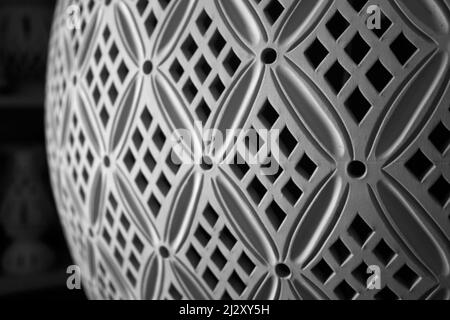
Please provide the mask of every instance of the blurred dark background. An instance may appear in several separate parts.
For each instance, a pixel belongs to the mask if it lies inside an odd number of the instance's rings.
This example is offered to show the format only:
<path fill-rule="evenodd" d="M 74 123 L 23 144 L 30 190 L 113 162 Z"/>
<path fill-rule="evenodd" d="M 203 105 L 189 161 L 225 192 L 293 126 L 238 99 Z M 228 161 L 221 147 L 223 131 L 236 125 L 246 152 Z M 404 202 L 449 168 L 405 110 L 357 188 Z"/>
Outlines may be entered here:
<path fill-rule="evenodd" d="M 57 215 L 49 182 L 46 160 L 44 128 L 44 107 L 47 48 L 55 0 L 0 0 L 0 299 L 32 298 L 45 299 L 85 299 L 82 290 L 68 290 L 66 284 L 67 277 L 66 270 L 72 262 Z"/>

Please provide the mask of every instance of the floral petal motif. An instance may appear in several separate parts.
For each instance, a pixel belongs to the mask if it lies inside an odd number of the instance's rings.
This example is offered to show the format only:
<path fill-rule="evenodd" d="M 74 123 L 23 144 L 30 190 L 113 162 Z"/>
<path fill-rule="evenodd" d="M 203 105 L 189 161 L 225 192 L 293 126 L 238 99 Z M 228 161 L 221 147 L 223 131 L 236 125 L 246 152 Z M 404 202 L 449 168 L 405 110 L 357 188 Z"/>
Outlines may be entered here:
<path fill-rule="evenodd" d="M 269 234 L 264 225 L 257 214 L 240 191 L 239 187 L 234 184 L 223 171 L 222 175 L 218 176 L 213 184 L 214 191 L 218 199 L 221 203 L 230 222 L 238 233 L 242 241 L 250 249 L 252 249 L 252 253 L 263 262 L 273 265 L 278 261 L 278 253 L 275 245 L 271 239 Z"/>
<path fill-rule="evenodd" d="M 145 213 L 146 212 L 135 196 L 131 191 L 130 193 L 130 187 L 127 183 L 125 178 L 123 178 L 123 174 L 118 170 L 113 176 L 114 182 L 123 203 L 131 217 L 135 220 L 135 224 L 139 229 L 145 236 L 152 246 L 157 243 L 160 238 L 156 229 L 152 221 L 148 217 Z"/>
<path fill-rule="evenodd" d="M 380 181 L 377 186 L 380 203 L 386 216 L 396 228 L 408 244 L 410 249 L 418 255 L 419 259 L 436 275 L 449 275 L 450 253 L 450 246 L 448 241 L 439 228 L 434 223 L 425 211 L 415 199 L 411 196 L 397 183 L 393 180 L 389 178 L 389 182 L 385 181 Z"/>
<path fill-rule="evenodd" d="M 333 158 L 342 158 L 346 152 L 352 152 L 350 140 L 341 119 L 334 110 L 332 106 L 327 99 L 321 92 L 308 78 L 301 70 L 292 63 L 289 63 L 290 67 L 284 66 L 280 66 L 276 71 L 279 84 L 283 89 L 289 101 L 301 118 L 305 126 L 311 131 L 314 136 Z"/>
<path fill-rule="evenodd" d="M 156 42 L 156 48 L 153 54 L 157 57 L 158 61 L 163 61 L 172 51 L 174 47 L 177 43 L 180 34 L 184 28 L 188 20 L 191 16 L 191 12 L 195 7 L 198 1 L 194 0 L 185 0 L 181 1 L 177 1 L 175 7 L 172 11 L 163 28 L 163 30 L 160 34 Z"/>
<path fill-rule="evenodd" d="M 381 129 L 378 140 L 376 142 L 376 157 L 383 159 L 391 159 L 402 150 L 402 147 L 408 146 L 411 140 L 415 138 L 414 132 L 421 130 L 438 105 L 441 98 L 450 79 L 449 63 L 447 54 L 439 52 L 433 56 L 429 62 L 411 81 L 408 87 L 398 99 L 390 115 L 388 113 L 388 120 Z"/>
<path fill-rule="evenodd" d="M 178 259 L 171 263 L 172 270 L 178 282 L 182 287 L 187 296 L 192 300 L 211 300 L 212 298 L 208 294 L 206 289 L 202 287 L 201 282 L 195 280 L 195 277 Z"/>
<path fill-rule="evenodd" d="M 216 162 L 220 162 L 229 147 L 233 143 L 234 139 L 233 134 L 227 134 L 227 131 L 232 132 L 236 132 L 246 121 L 256 98 L 259 92 L 263 78 L 263 65 L 258 60 L 249 66 L 248 66 L 234 88 L 231 95 L 227 98 L 220 114 L 217 115 L 214 126 L 216 133 L 221 135 L 222 137 L 226 137 L 225 141 L 222 139 L 213 139 L 214 143 L 211 146 Z M 214 142 L 220 142 L 224 145 L 216 145 Z"/>
<path fill-rule="evenodd" d="M 262 23 L 247 1 L 235 0 L 218 0 L 217 2 L 219 10 L 227 17 L 223 21 L 227 21 L 231 24 L 231 28 L 240 40 L 250 48 L 256 48 L 261 42 L 267 42 L 267 34 Z"/>
<path fill-rule="evenodd" d="M 424 25 L 428 27 L 439 35 L 449 34 L 450 30 L 450 13 L 449 9 L 443 1 L 439 1 L 417 0 L 413 1 L 407 0 L 397 0 L 400 6 L 405 8 L 414 15 L 415 20 L 421 21 Z"/>
<path fill-rule="evenodd" d="M 295 46 L 303 41 L 309 33 L 313 30 L 330 7 L 332 3 L 331 1 L 302 0 L 298 2 L 296 7 L 285 24 L 280 34 L 279 39 L 280 45 L 288 48 L 288 51 L 292 50 Z"/>
<path fill-rule="evenodd" d="M 343 207 L 349 195 L 349 186 L 338 176 L 332 176 L 318 194 L 301 219 L 295 231 L 289 246 L 289 254 L 292 260 L 302 267 L 308 264 L 310 261 L 320 249 L 326 238 L 330 234 L 331 230 L 336 224 L 342 212 Z"/>
<path fill-rule="evenodd" d="M 118 145 L 121 145 L 122 140 L 126 139 L 125 131 L 129 126 L 131 119 L 133 119 L 133 112 L 137 103 L 139 98 L 142 94 L 142 79 L 136 76 L 131 82 L 129 87 L 125 93 L 118 109 L 121 111 L 117 113 L 113 123 L 113 127 L 111 136 L 111 140 L 109 144 L 110 151 L 115 151 Z"/>
<path fill-rule="evenodd" d="M 96 260 L 95 249 L 92 242 L 88 241 L 85 243 L 87 244 L 88 258 L 88 268 L 89 274 L 88 279 L 94 279 L 94 278 L 96 274 Z"/>
<path fill-rule="evenodd" d="M 72 96 L 76 94 L 74 93 L 69 91 L 67 100 L 65 106 L 66 106 L 64 112 L 60 134 L 60 135 L 61 136 L 57 137 L 58 148 L 63 149 L 64 145 L 68 142 L 68 138 L 70 130 L 69 122 L 72 114 L 73 101 Z"/>
<path fill-rule="evenodd" d="M 145 273 L 143 277 L 142 288 L 142 299 L 147 300 L 154 300 L 159 298 L 162 290 L 162 286 L 164 278 L 164 271 L 165 269 L 161 261 L 158 257 L 156 253 L 152 253 L 145 268 Z"/>
<path fill-rule="evenodd" d="M 133 17 L 128 6 L 125 2 L 121 1 L 121 2 L 116 3 L 115 10 L 115 18 L 119 31 L 121 40 L 133 61 L 137 65 L 143 60 L 144 52 L 144 48 L 142 40 L 139 36 L 140 34 L 136 25 Z"/>
<path fill-rule="evenodd" d="M 165 232 L 167 239 L 166 239 L 175 252 L 180 248 L 186 239 L 188 237 L 191 225 L 194 221 L 193 216 L 195 214 L 197 207 L 199 198 L 202 194 L 203 180 L 203 175 L 193 170 L 192 170 L 187 174 L 187 178 L 183 179 L 185 182 L 179 186 L 178 190 L 175 192 L 178 196 L 174 202 L 170 211 L 167 224 L 166 225 L 167 230 Z"/>
<path fill-rule="evenodd" d="M 172 127 L 173 131 L 183 130 L 189 133 L 190 141 L 185 141 L 183 138 L 182 145 L 193 158 L 198 155 L 201 154 L 202 146 L 199 130 L 194 124 L 194 119 L 177 92 L 165 76 L 159 73 L 154 78 L 153 87 L 159 102 L 158 104 L 160 107 L 161 111 L 169 121 L 168 121 Z"/>
<path fill-rule="evenodd" d="M 254 291 L 250 295 L 250 299 L 257 300 L 273 300 L 277 299 L 280 295 L 281 288 L 279 279 L 274 276 L 275 275 L 270 274 L 266 274 L 263 278 L 260 284 L 256 285 Z"/>
<path fill-rule="evenodd" d="M 99 166 L 95 173 L 93 182 L 91 190 L 89 209 L 90 215 L 89 213 L 90 222 L 91 226 L 96 226 L 99 219 L 100 214 L 104 205 L 105 197 L 104 191 L 105 189 L 105 178 L 102 170 Z"/>
<path fill-rule="evenodd" d="M 76 96 L 76 102 L 75 108 L 78 108 L 79 113 L 86 132 L 96 154 L 99 156 L 101 155 L 101 150 L 104 150 L 102 141 L 100 141 L 100 136 L 98 132 L 95 128 L 101 127 L 91 122 L 95 121 L 95 117 L 91 116 L 89 113 L 86 101 L 83 94 L 80 91 Z"/>

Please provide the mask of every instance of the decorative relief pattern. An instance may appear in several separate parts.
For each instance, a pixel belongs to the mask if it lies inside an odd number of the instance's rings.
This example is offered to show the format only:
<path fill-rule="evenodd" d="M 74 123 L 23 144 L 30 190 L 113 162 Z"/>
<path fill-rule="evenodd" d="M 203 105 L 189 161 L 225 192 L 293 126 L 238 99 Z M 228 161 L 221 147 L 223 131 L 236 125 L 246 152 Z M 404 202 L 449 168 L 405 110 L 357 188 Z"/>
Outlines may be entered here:
<path fill-rule="evenodd" d="M 137 299 L 450 299 L 450 103 L 449 72 L 450 4 L 447 0 L 388 1 L 244 0 L 198 0 L 60 1 L 56 10 L 49 57 L 46 118 L 49 163 L 55 196 L 75 261 L 82 265 L 86 290 L 91 298 Z M 244 161 L 211 168 L 192 164 L 174 164 L 170 137 L 175 129 L 187 129 L 193 133 L 194 146 L 215 160 L 227 157 L 244 158 L 231 139 L 221 149 L 201 142 L 199 123 L 206 129 L 262 129 L 279 133 L 277 140 L 280 146 L 279 170 L 271 175 L 261 175 L 261 166 Z M 73 2 L 81 5 L 81 29 L 72 31 L 64 26 L 65 10 Z M 375 3 L 382 10 L 382 29 L 368 30 L 366 8 Z M 381 289 L 367 289 L 368 266 L 379 266 L 381 273 Z"/>

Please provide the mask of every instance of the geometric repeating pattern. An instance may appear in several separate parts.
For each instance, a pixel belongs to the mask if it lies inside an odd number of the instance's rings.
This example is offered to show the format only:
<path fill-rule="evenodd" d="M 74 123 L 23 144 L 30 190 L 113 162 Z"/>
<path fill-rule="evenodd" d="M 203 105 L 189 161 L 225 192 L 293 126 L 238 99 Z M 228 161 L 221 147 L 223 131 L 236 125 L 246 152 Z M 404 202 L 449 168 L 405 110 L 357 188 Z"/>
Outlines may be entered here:
<path fill-rule="evenodd" d="M 85 289 L 91 298 L 118 299 L 443 299 L 450 298 L 450 45 L 450 2 L 442 0 L 402 1 L 356 1 L 232 0 L 204 1 L 182 0 L 77 1 L 61 0 L 57 4 L 50 45 L 46 109 L 47 147 L 53 187 L 62 223 L 75 260 L 82 269 Z M 179 165 L 173 161 L 170 135 L 176 129 L 188 129 L 197 140 L 200 124 L 206 129 L 262 129 L 279 133 L 279 171 L 270 175 L 260 174 L 263 166 L 241 161 L 219 166 Z M 222 150 L 198 141 L 205 155 L 213 159 L 244 158 L 232 140 Z M 65 11 L 70 3 L 81 6 L 81 29 L 70 31 L 65 25 Z M 368 30 L 366 7 L 377 4 L 382 12 L 382 29 Z M 367 267 L 373 265 L 381 267 L 381 290 L 367 290 Z"/>

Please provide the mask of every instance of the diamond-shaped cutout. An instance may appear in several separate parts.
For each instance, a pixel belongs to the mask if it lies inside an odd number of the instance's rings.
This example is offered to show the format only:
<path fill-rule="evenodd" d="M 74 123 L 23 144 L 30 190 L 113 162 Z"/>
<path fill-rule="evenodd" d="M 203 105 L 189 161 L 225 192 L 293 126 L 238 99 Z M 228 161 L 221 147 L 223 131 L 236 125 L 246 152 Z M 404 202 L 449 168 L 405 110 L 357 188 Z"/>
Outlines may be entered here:
<path fill-rule="evenodd" d="M 368 79 L 375 89 L 380 93 L 384 90 L 393 78 L 393 76 L 389 71 L 380 61 L 381 60 L 377 60 L 375 64 L 370 68 L 366 75 Z"/>
<path fill-rule="evenodd" d="M 195 237 L 203 247 L 206 247 L 211 239 L 211 237 L 205 229 L 200 225 L 199 225 L 194 235 Z"/>
<path fill-rule="evenodd" d="M 400 33 L 400 34 L 393 42 L 390 46 L 391 49 L 394 54 L 398 60 L 402 65 L 405 65 L 417 51 L 418 50 L 416 46 L 402 33 Z"/>
<path fill-rule="evenodd" d="M 142 15 L 146 8 L 147 8 L 148 4 L 148 0 L 139 0 L 136 5 L 137 8 L 140 15 Z"/>
<path fill-rule="evenodd" d="M 247 188 L 247 190 L 252 198 L 256 205 L 259 205 L 266 193 L 268 191 L 256 176 L 252 181 Z"/>
<path fill-rule="evenodd" d="M 123 161 L 129 172 L 133 169 L 136 162 L 136 160 L 131 150 L 129 150 L 124 157 Z"/>
<path fill-rule="evenodd" d="M 136 129 L 132 137 L 133 143 L 137 151 L 138 150 L 139 150 L 142 145 L 143 141 L 143 138 L 139 130 L 140 129 Z"/>
<path fill-rule="evenodd" d="M 328 56 L 329 52 L 326 48 L 317 37 L 312 43 L 305 51 L 305 55 L 307 59 L 310 63 L 312 65 L 313 69 L 317 69 L 317 68 L 322 62 Z"/>
<path fill-rule="evenodd" d="M 430 142 L 431 142 L 436 149 L 442 154 L 444 154 L 449 147 L 450 145 L 450 131 L 441 121 L 432 132 L 429 137 Z"/>
<path fill-rule="evenodd" d="M 307 180 L 310 180 L 311 178 L 314 174 L 317 168 L 317 165 L 310 159 L 306 153 L 302 156 L 296 167 L 296 171 Z"/>
<path fill-rule="evenodd" d="M 114 84 L 113 83 L 108 91 L 108 95 L 112 104 L 114 105 L 116 101 L 118 96 L 118 92 Z"/>
<path fill-rule="evenodd" d="M 103 66 L 103 67 L 100 73 L 100 78 L 102 82 L 102 83 L 104 86 L 109 78 L 110 73 L 109 72 L 106 66 Z"/>
<path fill-rule="evenodd" d="M 353 7 L 355 11 L 360 12 L 364 7 L 368 1 L 369 0 L 348 0 L 348 1 L 352 7 Z"/>
<path fill-rule="evenodd" d="M 296 147 L 298 143 L 298 142 L 295 138 L 291 133 L 287 127 L 285 127 L 280 134 L 279 139 L 279 143 L 281 151 L 282 151 L 288 159 Z"/>
<path fill-rule="evenodd" d="M 138 188 L 141 192 L 142 193 L 144 193 L 148 185 L 148 181 L 145 177 L 141 172 L 139 172 L 135 179 L 135 182 Z"/>
<path fill-rule="evenodd" d="M 155 144 L 159 150 L 162 150 L 166 141 L 166 137 L 160 128 L 161 127 L 158 127 L 153 136 L 152 139 Z"/>
<path fill-rule="evenodd" d="M 237 241 L 236 239 L 226 226 L 224 227 L 220 233 L 219 239 L 220 239 L 227 249 L 231 251 L 235 245 Z"/>
<path fill-rule="evenodd" d="M 368 266 L 365 262 L 362 262 L 357 268 L 352 271 L 352 274 L 355 278 L 362 286 L 367 287 L 367 282 L 370 276 L 370 275 L 368 272 L 367 274 Z"/>
<path fill-rule="evenodd" d="M 186 256 L 188 260 L 191 264 L 194 269 L 197 267 L 201 260 L 201 256 L 193 246 L 190 246 L 186 253 Z"/>
<path fill-rule="evenodd" d="M 317 278 L 322 284 L 324 284 L 330 279 L 333 274 L 334 273 L 332 269 L 324 259 L 323 259 L 312 268 L 311 271 Z"/>
<path fill-rule="evenodd" d="M 206 123 L 209 118 L 211 111 L 209 107 L 206 102 L 202 99 L 202 101 L 201 101 L 196 109 L 196 113 L 198 117 L 202 122 L 204 124 Z"/>
<path fill-rule="evenodd" d="M 168 196 L 167 195 L 171 188 L 171 185 L 163 173 L 162 173 L 157 182 L 157 185 L 159 189 L 164 196 Z"/>
<path fill-rule="evenodd" d="M 358 215 L 356 215 L 348 230 L 350 236 L 362 247 L 368 240 L 373 233 L 373 229 Z"/>
<path fill-rule="evenodd" d="M 108 42 L 109 38 L 110 38 L 111 34 L 110 30 L 108 26 L 106 26 L 103 32 L 103 36 L 105 43 Z"/>
<path fill-rule="evenodd" d="M 336 11 L 336 12 L 331 19 L 327 22 L 326 26 L 331 35 L 337 40 L 342 34 L 346 31 L 350 24 L 349 23 L 342 15 L 339 11 Z"/>
<path fill-rule="evenodd" d="M 144 23 L 144 25 L 148 36 L 150 39 L 152 35 L 155 30 L 158 23 L 158 21 L 156 17 L 152 11 L 148 16 Z"/>
<path fill-rule="evenodd" d="M 222 51 L 226 44 L 226 40 L 223 37 L 217 29 L 209 42 L 209 47 L 215 56 L 218 57 Z"/>
<path fill-rule="evenodd" d="M 336 94 L 340 94 L 339 93 L 348 81 L 350 79 L 350 75 L 345 68 L 341 66 L 341 65 L 337 60 L 326 73 L 325 78 Z"/>
<path fill-rule="evenodd" d="M 171 0 L 158 0 L 159 3 L 162 9 L 165 10 L 169 4 L 170 4 Z"/>
<path fill-rule="evenodd" d="M 354 61 L 356 65 L 359 65 L 367 55 L 370 50 L 370 46 L 367 43 L 361 36 L 358 31 L 356 34 L 345 48 L 346 53 L 348 54 L 350 58 Z"/>
<path fill-rule="evenodd" d="M 225 89 L 225 87 L 219 76 L 217 76 L 210 86 L 209 89 L 212 95 L 216 101 L 220 99 L 221 96 Z"/>
<path fill-rule="evenodd" d="M 201 34 L 204 35 L 208 30 L 212 22 L 211 18 L 210 17 L 206 12 L 204 9 L 201 14 L 199 16 L 196 22 L 198 28 Z"/>
<path fill-rule="evenodd" d="M 277 112 L 269 101 L 270 100 L 266 100 L 258 115 L 259 118 L 264 125 L 267 129 L 271 129 L 277 120 L 278 120 L 279 116 L 278 112 Z"/>
<path fill-rule="evenodd" d="M 219 270 L 223 270 L 227 262 L 227 260 L 226 258 L 218 248 L 216 248 L 211 256 L 211 261 L 216 265 Z"/>
<path fill-rule="evenodd" d="M 147 106 L 143 111 L 141 115 L 141 119 L 142 123 L 147 130 L 148 130 L 153 120 L 153 118 L 149 111 L 148 110 Z"/>
<path fill-rule="evenodd" d="M 211 227 L 214 227 L 219 217 L 215 210 L 214 210 L 210 204 L 208 204 L 205 209 L 203 213 L 203 215 L 204 217 Z"/>
<path fill-rule="evenodd" d="M 117 75 L 118 75 L 121 82 L 122 83 L 123 83 L 127 76 L 129 72 L 129 70 L 123 61 L 122 61 L 117 71 Z"/>
<path fill-rule="evenodd" d="M 245 284 L 235 270 L 233 272 L 229 278 L 228 277 L 228 282 L 230 285 L 238 295 L 241 295 L 245 289 L 246 288 Z"/>
<path fill-rule="evenodd" d="M 247 275 L 251 275 L 256 266 L 255 265 L 245 252 L 242 252 L 237 262 Z"/>
<path fill-rule="evenodd" d="M 186 99 L 189 103 L 192 103 L 196 96 L 198 92 L 198 90 L 194 84 L 191 80 L 192 79 L 188 79 L 183 87 L 183 92 Z"/>
<path fill-rule="evenodd" d="M 334 292 L 339 299 L 344 300 L 351 300 L 355 297 L 357 292 L 345 281 L 343 281 L 335 288 Z"/>
<path fill-rule="evenodd" d="M 273 25 L 279 18 L 282 14 L 284 10 L 283 6 L 279 1 L 275 0 L 271 0 L 264 9 L 264 12 L 269 22 Z"/>
<path fill-rule="evenodd" d="M 380 241 L 374 249 L 373 252 L 375 255 L 383 264 L 385 266 L 389 265 L 389 264 L 395 256 L 396 254 L 388 244 L 382 239 Z"/>
<path fill-rule="evenodd" d="M 430 195 L 444 208 L 446 206 L 450 199 L 450 183 L 442 176 L 440 176 L 438 180 L 433 184 L 429 190 Z"/>
<path fill-rule="evenodd" d="M 410 268 L 406 265 L 405 265 L 399 269 L 394 275 L 394 279 L 396 279 L 400 284 L 406 288 L 406 289 L 411 290 L 413 287 L 418 281 L 419 280 L 419 276 Z"/>
<path fill-rule="evenodd" d="M 102 123 L 104 127 L 105 129 L 108 123 L 110 118 L 109 114 L 106 109 L 105 106 L 103 106 L 100 113 L 100 118 Z"/>
<path fill-rule="evenodd" d="M 203 275 L 203 279 L 212 291 L 213 290 L 215 289 L 219 281 L 209 268 L 207 268 L 204 273 Z"/>
<path fill-rule="evenodd" d="M 283 195 L 293 207 L 295 205 L 303 194 L 302 190 L 294 183 L 292 179 L 290 179 L 282 189 L 281 192 Z"/>
<path fill-rule="evenodd" d="M 169 71 L 172 77 L 175 82 L 178 82 L 183 75 L 184 74 L 184 70 L 180 63 L 179 63 L 178 59 L 175 59 L 170 68 Z"/>
<path fill-rule="evenodd" d="M 150 209 L 151 212 L 153 213 L 154 217 L 157 217 L 160 211 L 161 207 L 161 205 L 157 198 L 152 194 L 149 199 L 147 204 Z"/>
<path fill-rule="evenodd" d="M 421 150 L 418 150 L 405 164 L 405 166 L 411 174 L 413 174 L 419 181 L 423 181 L 423 180 L 433 168 L 434 166 L 432 162 L 427 158 Z"/>
<path fill-rule="evenodd" d="M 108 53 L 112 62 L 116 62 L 115 61 L 119 53 L 118 49 L 115 43 L 114 42 L 111 46 L 111 47 Z"/>
<path fill-rule="evenodd" d="M 202 56 L 194 68 L 199 80 L 203 83 L 207 78 L 211 72 L 212 69 L 204 57 Z"/>
<path fill-rule="evenodd" d="M 385 15 L 383 11 L 381 11 L 381 23 L 379 27 L 380 28 L 377 28 L 378 26 L 374 28 L 368 23 L 373 33 L 379 38 L 381 38 L 391 26 L 392 24 L 391 20 Z"/>
<path fill-rule="evenodd" d="M 227 71 L 230 76 L 233 76 L 236 72 L 241 64 L 241 60 L 239 58 L 231 48 L 230 51 L 224 60 L 223 65 Z"/>
<path fill-rule="evenodd" d="M 362 122 L 372 107 L 370 103 L 360 90 L 358 86 L 345 102 L 345 106 L 352 116 L 355 121 L 358 125 Z"/>
<path fill-rule="evenodd" d="M 272 201 L 266 211 L 266 214 L 270 222 L 277 232 L 286 218 L 287 214 L 279 206 L 275 201 Z"/>
<path fill-rule="evenodd" d="M 239 180 L 242 180 L 250 169 L 250 168 L 243 158 L 238 154 L 235 155 L 232 165 L 231 163 L 230 166 L 230 167 L 236 176 Z"/>
<path fill-rule="evenodd" d="M 347 246 L 345 245 L 341 239 L 339 239 L 330 247 L 330 251 L 331 255 L 335 258 L 339 265 L 342 265 L 351 255 L 351 253 Z"/>
<path fill-rule="evenodd" d="M 145 166 L 147 167 L 150 172 L 153 172 L 157 164 L 156 161 L 150 152 L 150 151 L 147 150 L 143 159 L 144 161 Z"/>
<path fill-rule="evenodd" d="M 191 35 L 188 35 L 181 48 L 181 49 L 187 60 L 190 60 L 195 53 L 197 51 L 198 47 Z"/>

